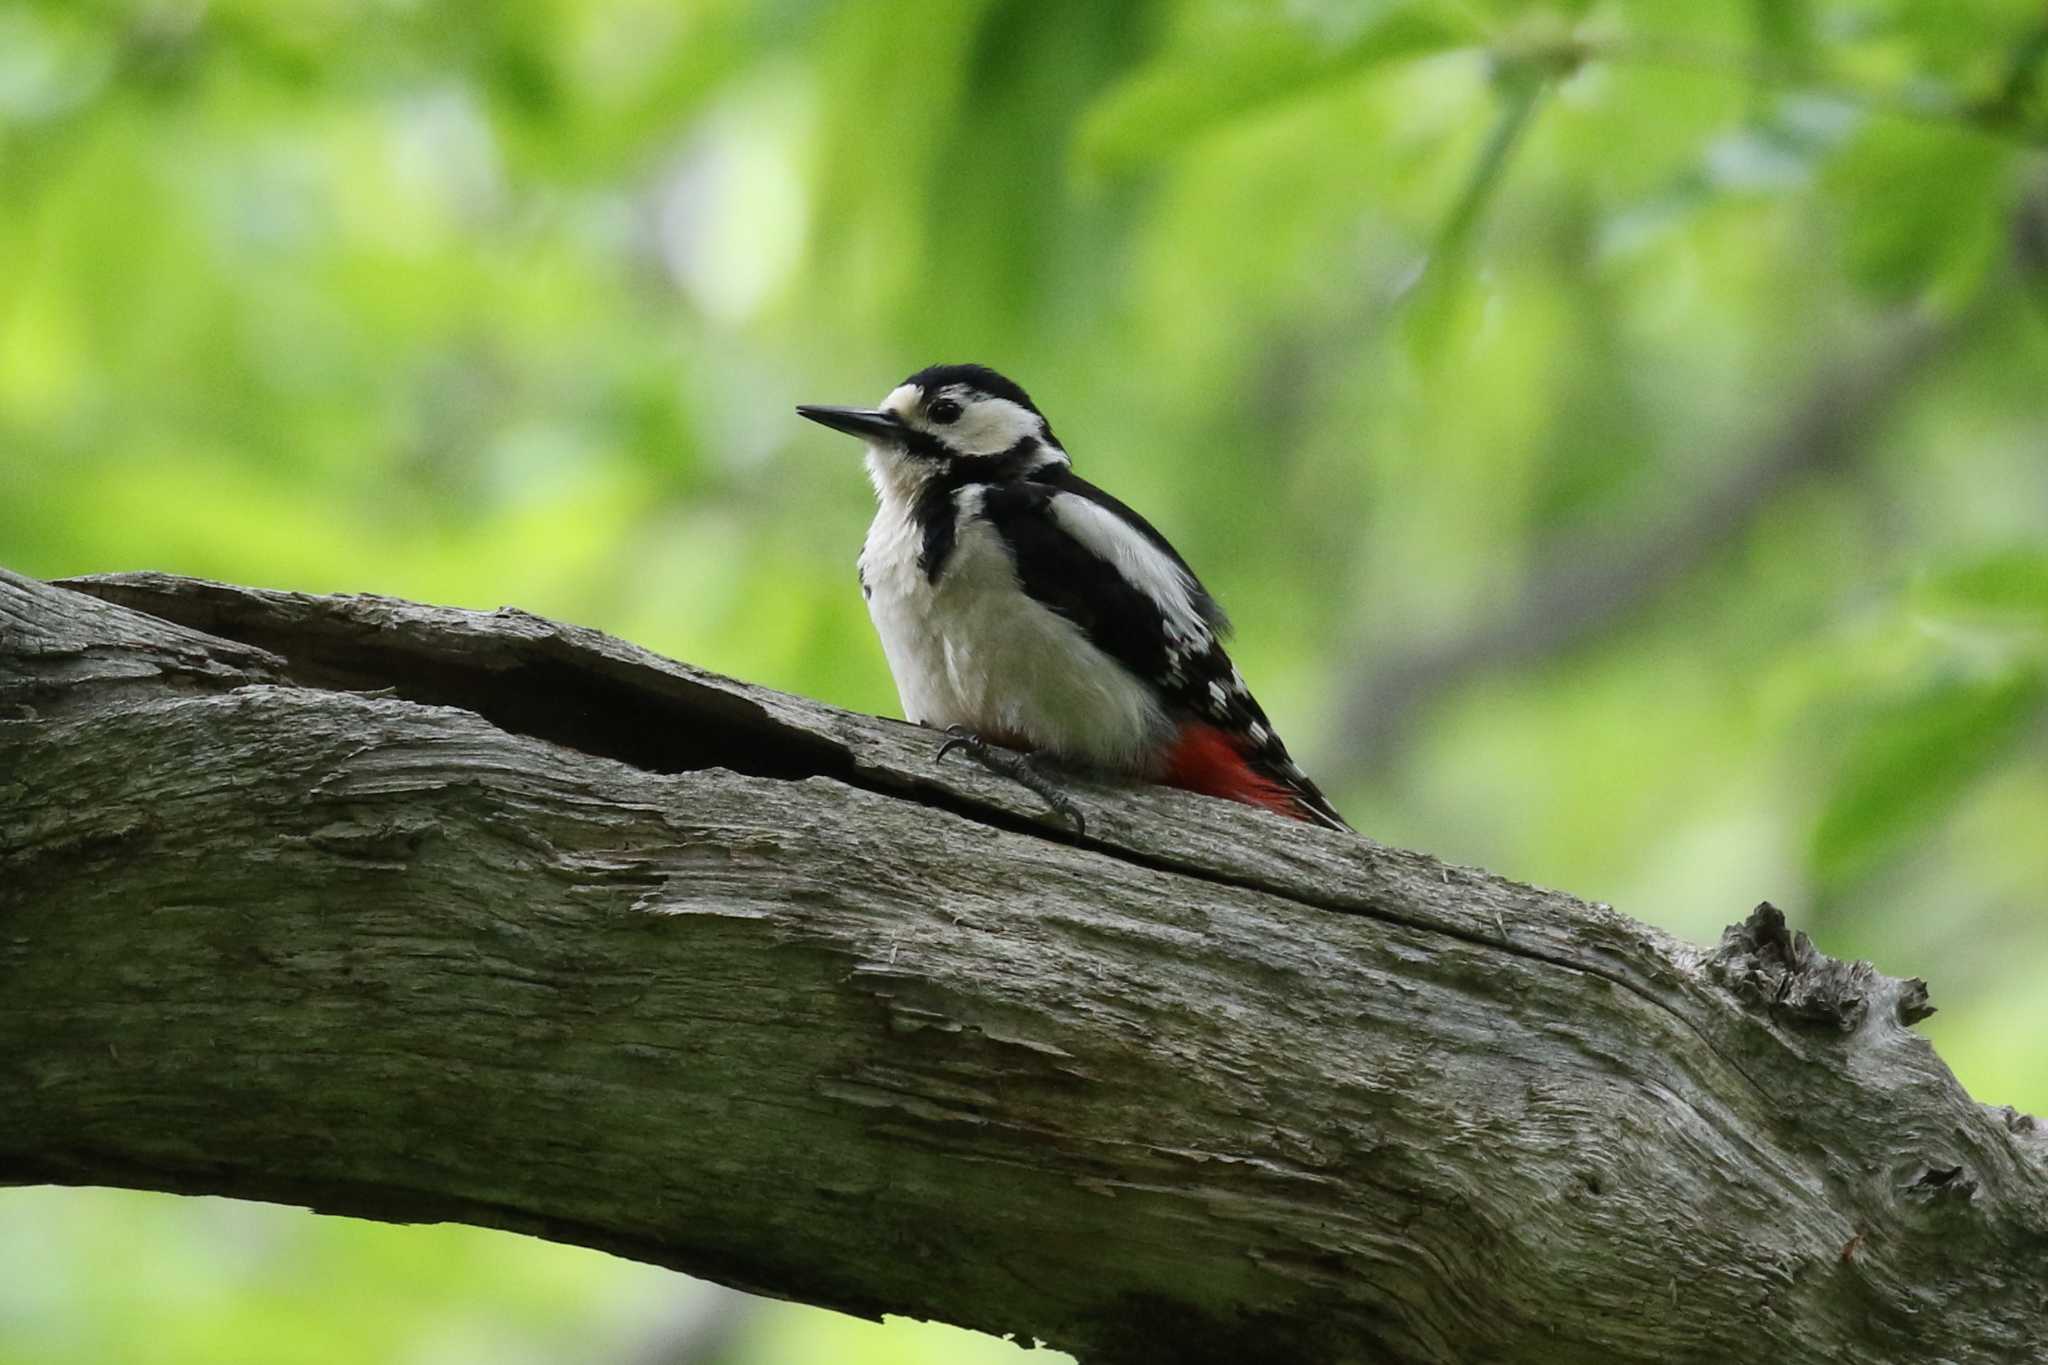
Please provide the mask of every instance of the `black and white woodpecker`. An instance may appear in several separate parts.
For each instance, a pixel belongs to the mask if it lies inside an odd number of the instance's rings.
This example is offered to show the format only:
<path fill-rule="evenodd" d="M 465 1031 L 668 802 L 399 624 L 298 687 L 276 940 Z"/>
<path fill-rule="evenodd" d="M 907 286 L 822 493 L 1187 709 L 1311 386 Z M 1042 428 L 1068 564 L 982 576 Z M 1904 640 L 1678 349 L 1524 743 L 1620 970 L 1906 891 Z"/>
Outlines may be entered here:
<path fill-rule="evenodd" d="M 1046 419 L 1020 386 L 987 367 L 961 364 L 928 367 L 910 376 L 873 409 L 800 405 L 801 416 L 862 439 L 879 507 L 859 558 L 859 579 L 908 720 L 1053 759 L 1220 796 L 1337 829 L 1349 827 L 1289 754 L 1222 646 L 1228 618 L 1179 553 L 1140 514 L 1077 476 Z M 1075 813 L 1039 782 L 1030 783 L 1058 807 Z"/>

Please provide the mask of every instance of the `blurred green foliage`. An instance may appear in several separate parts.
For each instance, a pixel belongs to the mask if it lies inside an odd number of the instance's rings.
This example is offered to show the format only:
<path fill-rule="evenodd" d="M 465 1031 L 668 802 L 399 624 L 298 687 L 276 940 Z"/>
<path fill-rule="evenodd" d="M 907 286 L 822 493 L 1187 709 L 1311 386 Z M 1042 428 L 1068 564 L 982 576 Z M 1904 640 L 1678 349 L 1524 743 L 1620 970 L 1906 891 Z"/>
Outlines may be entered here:
<path fill-rule="evenodd" d="M 526 608 L 602 627 L 695 662 L 860 709 L 895 710 L 850 572 L 869 502 L 846 446 L 792 420 L 793 401 L 867 401 L 930 360 L 991 362 L 1030 385 L 1086 471 L 1172 533 L 1242 623 L 1238 657 L 1307 764 L 1369 833 L 1596 897 L 1700 939 L 1768 895 L 1833 951 L 1932 980 L 1941 1053 L 1983 1100 L 2048 1108 L 2048 1068 L 2026 1022 L 2048 944 L 2048 23 L 2037 0 L 1732 0 L 1686 5 L 1455 0 L 874 0 L 524 0 L 484 7 L 429 0 L 18 0 L 0 4 L 0 564 L 41 575 L 152 567 L 256 583 Z M 679 1278 L 479 1232 L 376 1229 L 186 1201 L 54 1192 L 0 1198 L 0 1361 L 576 1358 L 613 1357 L 692 1290 Z M 718 1359 L 965 1359 L 980 1346 L 906 1344 L 818 1314 L 751 1324 Z"/>

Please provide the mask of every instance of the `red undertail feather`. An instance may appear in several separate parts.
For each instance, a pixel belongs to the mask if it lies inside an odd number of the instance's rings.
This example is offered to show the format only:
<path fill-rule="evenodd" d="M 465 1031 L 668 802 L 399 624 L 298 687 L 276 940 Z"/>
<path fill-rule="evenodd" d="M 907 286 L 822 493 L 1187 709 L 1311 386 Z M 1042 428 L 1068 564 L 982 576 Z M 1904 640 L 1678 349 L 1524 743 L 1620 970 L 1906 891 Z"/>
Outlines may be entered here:
<path fill-rule="evenodd" d="M 1253 769 L 1234 736 L 1219 728 L 1197 722 L 1184 724 L 1167 758 L 1163 781 L 1169 785 L 1268 809 L 1297 820 L 1314 821 L 1295 795 L 1283 784 Z"/>

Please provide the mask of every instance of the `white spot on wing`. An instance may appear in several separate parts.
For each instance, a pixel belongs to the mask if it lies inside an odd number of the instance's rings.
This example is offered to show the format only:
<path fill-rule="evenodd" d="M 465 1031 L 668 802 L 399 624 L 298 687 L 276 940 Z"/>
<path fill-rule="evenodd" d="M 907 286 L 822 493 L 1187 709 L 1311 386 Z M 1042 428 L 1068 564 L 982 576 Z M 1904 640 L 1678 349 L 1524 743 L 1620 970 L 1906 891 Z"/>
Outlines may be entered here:
<path fill-rule="evenodd" d="M 1194 604 L 1193 585 L 1184 571 L 1146 537 L 1109 510 L 1076 494 L 1060 493 L 1051 500 L 1048 511 L 1059 526 L 1084 546 L 1114 566 L 1123 578 L 1156 602 L 1166 620 L 1170 656 L 1175 660 L 1204 649 L 1213 637 Z"/>

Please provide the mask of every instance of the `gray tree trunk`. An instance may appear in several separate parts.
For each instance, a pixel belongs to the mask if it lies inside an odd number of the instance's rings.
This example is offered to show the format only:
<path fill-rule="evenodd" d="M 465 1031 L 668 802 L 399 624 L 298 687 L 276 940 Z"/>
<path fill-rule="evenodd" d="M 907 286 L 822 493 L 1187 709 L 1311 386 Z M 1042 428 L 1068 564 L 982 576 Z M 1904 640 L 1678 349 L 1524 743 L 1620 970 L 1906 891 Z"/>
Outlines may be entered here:
<path fill-rule="evenodd" d="M 0 1183 L 88 1183 L 251 1197 L 394 1221 L 460 1220 L 592 1246 L 756 1291 L 866 1314 L 905 1313 L 1056 1344 L 1089 1362 L 2008 1361 L 2047 1356 L 2048 1143 L 2028 1119 L 1973 1103 L 1910 1025 L 1929 1010 L 1922 987 L 1819 955 L 1764 906 L 1708 952 L 1573 898 L 1183 793 L 1077 783 L 1088 833 L 1045 818 L 1036 798 L 963 762 L 935 767 L 930 733 L 748 686 L 520 612 L 471 613 L 366 597 L 317 598 L 146 575 L 46 584 L 0 574 Z"/>

